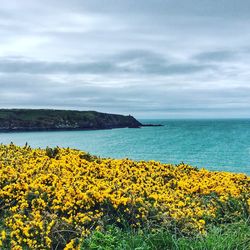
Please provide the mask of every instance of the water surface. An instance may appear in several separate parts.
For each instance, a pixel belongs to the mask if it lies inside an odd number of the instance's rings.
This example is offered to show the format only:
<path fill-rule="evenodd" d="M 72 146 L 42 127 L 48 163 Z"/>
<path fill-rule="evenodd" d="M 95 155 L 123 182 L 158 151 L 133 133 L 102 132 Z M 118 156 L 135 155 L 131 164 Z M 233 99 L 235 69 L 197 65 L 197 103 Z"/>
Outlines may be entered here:
<path fill-rule="evenodd" d="M 230 120 L 140 120 L 144 123 L 160 123 L 165 125 L 162 127 L 144 127 L 140 129 L 128 129 L 130 128 L 107 130 L 83 131 L 77 131 L 39 132 L 0 133 L 0 143 L 6 144 L 12 142 L 19 145 L 24 145 L 26 141 L 33 147 L 60 146 L 80 149 L 102 157 L 127 158 L 138 160 L 149 160 L 153 159 L 161 162 L 177 164 L 183 162 L 200 167 L 205 167 L 212 170 L 218 170 L 247 173 L 250 176 L 250 120 L 246 119 L 242 120 Z"/>

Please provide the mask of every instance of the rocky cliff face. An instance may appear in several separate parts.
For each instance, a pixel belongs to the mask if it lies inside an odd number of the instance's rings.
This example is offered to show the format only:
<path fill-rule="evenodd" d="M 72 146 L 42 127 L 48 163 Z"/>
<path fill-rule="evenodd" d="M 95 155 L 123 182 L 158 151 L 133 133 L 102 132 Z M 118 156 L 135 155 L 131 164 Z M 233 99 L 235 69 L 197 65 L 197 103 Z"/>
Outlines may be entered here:
<path fill-rule="evenodd" d="M 14 109 L 10 110 L 6 109 L 0 109 L 0 131 L 35 131 L 58 130 L 77 130 L 100 129 L 125 128 L 125 127 L 132 128 L 138 128 L 143 125 L 132 116 L 126 116 L 114 114 L 110 114 L 97 112 L 93 111 L 81 111 L 59 110 L 44 110 L 22 109 Z"/>

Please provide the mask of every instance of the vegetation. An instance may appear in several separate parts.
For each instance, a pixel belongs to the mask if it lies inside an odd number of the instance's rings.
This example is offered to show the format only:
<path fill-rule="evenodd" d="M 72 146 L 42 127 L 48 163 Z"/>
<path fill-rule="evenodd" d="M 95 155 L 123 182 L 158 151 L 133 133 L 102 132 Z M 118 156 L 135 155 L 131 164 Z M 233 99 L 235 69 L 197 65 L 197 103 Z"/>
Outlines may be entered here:
<path fill-rule="evenodd" d="M 102 159 L 80 151 L 67 148 L 32 149 L 27 145 L 20 147 L 12 145 L 0 145 L 0 249 L 101 249 L 105 250 L 122 249 L 249 249 L 250 245 L 249 213 L 250 199 L 250 177 L 243 174 L 236 174 L 225 172 L 213 172 L 203 169 L 199 169 L 183 164 L 177 166 L 151 161 L 147 162 L 143 161 L 137 162 L 127 159 Z"/>
<path fill-rule="evenodd" d="M 246 221 L 238 223 L 227 224 L 220 227 L 215 227 L 208 228 L 208 231 L 206 235 L 199 235 L 195 237 L 181 237 L 161 228 L 153 232 L 150 230 L 139 231 L 131 230 L 121 230 L 120 228 L 112 226 L 108 227 L 105 231 L 95 231 L 81 244 L 81 249 L 94 250 L 161 250 L 165 249 L 174 250 L 234 250 L 250 250 L 250 228 Z"/>
<path fill-rule="evenodd" d="M 20 131 L 49 130 L 56 130 L 89 129 L 105 129 L 127 127 L 133 127 L 137 128 L 143 125 L 133 117 L 113 114 L 109 114 L 92 111 L 83 111 L 61 110 L 32 109 L 0 109 L 0 131 Z"/>

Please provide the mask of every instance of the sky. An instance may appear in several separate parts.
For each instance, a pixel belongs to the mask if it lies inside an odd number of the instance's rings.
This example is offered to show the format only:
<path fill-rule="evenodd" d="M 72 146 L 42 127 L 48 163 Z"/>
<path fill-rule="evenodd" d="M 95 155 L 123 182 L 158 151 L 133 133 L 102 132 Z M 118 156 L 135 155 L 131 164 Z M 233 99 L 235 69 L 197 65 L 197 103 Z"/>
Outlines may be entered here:
<path fill-rule="evenodd" d="M 112 0 L 7 0 L 2 0 L 0 11 L 0 108 L 43 108 L 85 110 L 93 110 L 111 113 L 130 114 L 138 118 L 250 118 L 250 0 Z"/>

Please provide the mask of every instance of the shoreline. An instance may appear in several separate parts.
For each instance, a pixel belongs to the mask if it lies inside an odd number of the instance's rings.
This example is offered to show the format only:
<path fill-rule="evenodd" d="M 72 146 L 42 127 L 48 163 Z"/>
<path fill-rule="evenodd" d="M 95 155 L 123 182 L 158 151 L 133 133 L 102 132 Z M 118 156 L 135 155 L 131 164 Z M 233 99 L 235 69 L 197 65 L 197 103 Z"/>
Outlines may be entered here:
<path fill-rule="evenodd" d="M 0 133 L 16 133 L 21 132 L 19 133 L 26 132 L 59 132 L 78 131 L 93 131 L 104 130 L 121 129 L 125 128 L 132 129 L 139 129 L 145 127 L 162 127 L 165 125 L 159 124 L 142 124 L 141 126 L 137 127 L 126 127 L 120 126 L 122 127 L 101 128 L 37 128 L 27 129 L 23 128 L 19 129 L 0 129 Z"/>

